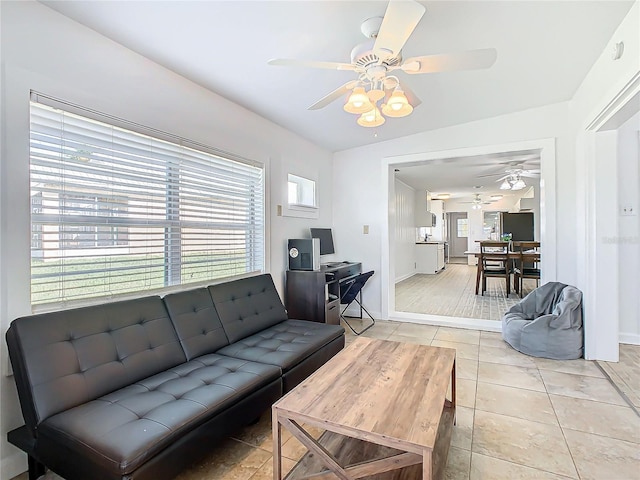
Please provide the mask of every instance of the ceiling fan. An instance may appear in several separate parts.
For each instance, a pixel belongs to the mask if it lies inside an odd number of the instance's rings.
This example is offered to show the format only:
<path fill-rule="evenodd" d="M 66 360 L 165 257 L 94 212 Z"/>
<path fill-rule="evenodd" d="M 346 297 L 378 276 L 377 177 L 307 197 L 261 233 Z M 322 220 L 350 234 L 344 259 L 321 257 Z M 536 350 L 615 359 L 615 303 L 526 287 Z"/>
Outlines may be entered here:
<path fill-rule="evenodd" d="M 488 205 L 492 203 L 493 202 L 487 201 L 483 201 L 480 194 L 476 193 L 473 198 L 472 201 L 462 202 L 460 203 L 468 203 L 472 204 L 472 209 L 481 209 L 483 204 L 484 205 Z"/>
<path fill-rule="evenodd" d="M 403 59 L 401 50 L 425 13 L 425 7 L 413 0 L 391 0 L 388 5 L 384 17 L 375 17 L 365 20 L 361 26 L 361 31 L 368 39 L 351 50 L 351 63 L 347 63 L 286 59 L 272 59 L 267 64 L 278 66 L 304 67 L 353 71 L 358 74 L 358 78 L 347 82 L 310 106 L 309 110 L 321 109 L 351 91 L 349 99 L 343 108 L 348 112 L 361 115 L 357 123 L 363 126 L 378 126 L 385 122 L 384 117 L 401 117 L 410 114 L 421 102 L 409 88 L 396 76 L 389 74 L 397 71 L 412 75 L 419 74 L 489 68 L 495 63 L 497 56 L 496 50 L 492 48 L 445 54 L 428 55 Z M 379 109 L 377 104 L 380 100 L 384 100 Z"/>
<path fill-rule="evenodd" d="M 516 162 L 511 164 L 508 168 L 498 173 L 479 175 L 476 177 L 491 177 L 500 176 L 495 182 L 502 182 L 500 186 L 500 190 L 521 190 L 527 186 L 523 178 L 536 178 L 540 176 L 540 168 L 535 169 L 525 168 L 525 163 L 518 163 Z"/>

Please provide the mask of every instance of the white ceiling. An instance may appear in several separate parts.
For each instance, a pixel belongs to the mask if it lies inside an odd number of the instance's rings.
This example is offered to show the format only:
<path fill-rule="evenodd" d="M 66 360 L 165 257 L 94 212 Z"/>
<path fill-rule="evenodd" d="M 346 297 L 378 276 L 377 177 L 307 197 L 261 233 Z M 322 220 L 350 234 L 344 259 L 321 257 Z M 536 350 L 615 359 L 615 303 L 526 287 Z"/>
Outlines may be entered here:
<path fill-rule="evenodd" d="M 371 16 L 383 16 L 387 3 L 383 1 L 128 1 L 75 1 L 42 1 L 46 5 L 217 93 L 332 151 L 336 151 L 400 137 L 418 132 L 494 116 L 570 99 L 633 2 L 609 0 L 595 1 L 422 1 L 427 11 L 402 51 L 405 57 L 492 47 L 498 51 L 497 63 L 489 70 L 419 75 L 398 74 L 423 102 L 409 117 L 390 119 L 374 131 L 358 126 L 354 116 L 343 111 L 339 100 L 321 110 L 308 111 L 307 107 L 355 76 L 353 72 L 268 66 L 267 61 L 273 57 L 348 62 L 351 49 L 366 38 L 360 33 L 360 23 Z"/>
<path fill-rule="evenodd" d="M 419 191 L 428 191 L 435 195 L 444 193 L 449 194 L 451 199 L 456 201 L 463 200 L 471 201 L 476 193 L 481 195 L 481 199 L 488 201 L 490 196 L 499 194 L 504 196 L 505 203 L 513 203 L 525 193 L 528 189 L 521 191 L 500 190 L 499 178 L 505 174 L 506 169 L 517 168 L 540 171 L 540 152 L 533 150 L 524 150 L 515 152 L 487 155 L 479 155 L 463 157 L 455 157 L 426 162 L 413 166 L 401 166 L 396 169 L 395 176 L 404 183 Z M 535 177 L 523 177 L 527 187 L 538 186 L 540 178 L 537 174 Z M 513 198 L 513 202 L 508 201 Z"/>

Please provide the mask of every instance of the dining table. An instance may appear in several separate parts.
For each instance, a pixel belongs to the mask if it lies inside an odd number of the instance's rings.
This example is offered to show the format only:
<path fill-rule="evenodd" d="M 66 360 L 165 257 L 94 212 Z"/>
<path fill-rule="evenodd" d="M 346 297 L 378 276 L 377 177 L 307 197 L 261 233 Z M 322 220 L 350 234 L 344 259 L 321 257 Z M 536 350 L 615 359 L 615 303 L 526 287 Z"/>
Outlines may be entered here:
<path fill-rule="evenodd" d="M 508 260 L 512 260 L 514 262 L 520 259 L 522 255 L 528 256 L 530 257 L 535 256 L 538 262 L 540 258 L 540 252 L 539 248 L 523 251 L 515 251 L 510 248 L 506 254 Z M 481 253 L 478 247 L 478 250 L 466 250 L 464 253 L 465 256 L 473 255 L 477 258 L 479 258 Z M 517 273 L 514 273 L 514 280 L 513 284 L 515 293 L 519 293 L 520 283 L 518 280 Z M 481 276 L 481 266 L 479 261 L 477 265 L 476 284 L 476 292 Z M 514 267 L 512 271 L 516 272 L 517 268 Z"/>

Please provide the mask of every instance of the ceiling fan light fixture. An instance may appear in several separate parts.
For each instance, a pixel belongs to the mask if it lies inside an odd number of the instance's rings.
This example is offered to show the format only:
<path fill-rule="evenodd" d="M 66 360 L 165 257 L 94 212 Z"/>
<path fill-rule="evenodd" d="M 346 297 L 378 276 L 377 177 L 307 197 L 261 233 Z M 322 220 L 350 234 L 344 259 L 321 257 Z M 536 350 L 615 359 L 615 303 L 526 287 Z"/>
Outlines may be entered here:
<path fill-rule="evenodd" d="M 368 93 L 368 97 L 372 104 L 374 104 L 381 100 L 383 98 L 384 98 L 385 94 L 384 90 L 379 88 L 373 87 Z"/>
<path fill-rule="evenodd" d="M 474 203 L 471 208 L 475 210 L 478 210 L 482 208 L 481 204 L 478 203 Z"/>
<path fill-rule="evenodd" d="M 353 89 L 353 90 L 347 102 L 343 107 L 346 112 L 356 114 L 363 114 L 373 109 L 373 105 L 365 91 L 364 87 L 357 87 Z"/>
<path fill-rule="evenodd" d="M 387 103 L 383 108 L 383 113 L 387 116 L 397 118 L 406 116 L 412 113 L 413 107 L 409 103 L 404 93 L 401 89 L 396 89 L 392 94 Z"/>
<path fill-rule="evenodd" d="M 375 107 L 369 111 L 364 113 L 358 118 L 357 122 L 360 126 L 367 127 L 376 127 L 381 125 L 385 123 L 385 119 L 382 115 L 377 107 Z"/>
<path fill-rule="evenodd" d="M 519 177 L 518 177 L 511 187 L 512 190 L 520 190 L 526 187 L 526 183 Z"/>
<path fill-rule="evenodd" d="M 509 190 L 511 189 L 511 185 L 509 181 L 506 178 L 500 186 L 500 189 L 503 190 Z"/>

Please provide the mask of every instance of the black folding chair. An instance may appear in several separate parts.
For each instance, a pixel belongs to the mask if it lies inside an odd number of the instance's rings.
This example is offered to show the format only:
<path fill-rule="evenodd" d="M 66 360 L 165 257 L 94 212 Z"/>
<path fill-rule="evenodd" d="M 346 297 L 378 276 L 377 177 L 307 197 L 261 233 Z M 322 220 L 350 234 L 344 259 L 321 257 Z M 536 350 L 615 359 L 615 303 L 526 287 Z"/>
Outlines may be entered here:
<path fill-rule="evenodd" d="M 340 317 L 353 332 L 354 334 L 359 335 L 363 333 L 375 324 L 375 320 L 362 304 L 362 289 L 367 281 L 374 273 L 374 271 L 370 271 L 365 273 L 360 274 L 349 279 L 340 284 L 340 304 L 346 304 L 346 307 L 340 312 Z M 344 315 L 345 312 L 354 301 L 360 306 L 360 319 L 363 319 L 363 310 L 369 316 L 372 321 L 372 323 L 365 328 L 358 332 L 351 325 Z M 358 295 L 360 296 L 360 300 L 357 299 Z"/>

